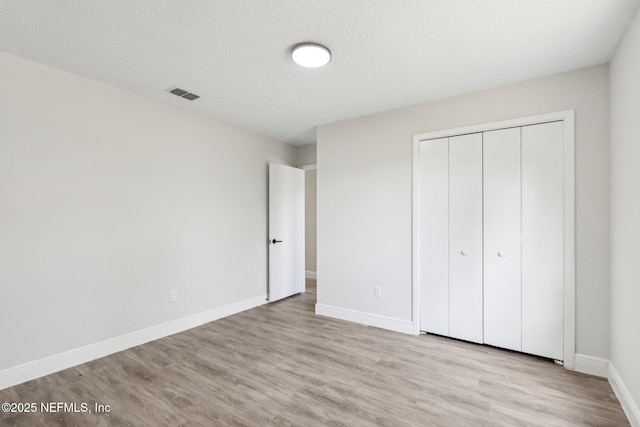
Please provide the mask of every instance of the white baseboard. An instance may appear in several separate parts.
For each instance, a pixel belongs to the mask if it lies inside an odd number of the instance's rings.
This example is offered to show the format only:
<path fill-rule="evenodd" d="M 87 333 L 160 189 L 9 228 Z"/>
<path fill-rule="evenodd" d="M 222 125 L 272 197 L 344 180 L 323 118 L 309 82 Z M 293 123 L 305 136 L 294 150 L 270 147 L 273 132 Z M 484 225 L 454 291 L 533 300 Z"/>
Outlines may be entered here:
<path fill-rule="evenodd" d="M 601 358 L 582 354 L 575 354 L 575 363 L 574 370 L 579 372 L 597 376 L 602 377 L 607 377 L 608 373 L 609 360 Z"/>
<path fill-rule="evenodd" d="M 615 369 L 613 364 L 609 363 L 608 370 L 608 379 L 630 423 L 634 427 L 640 427 L 640 409 L 623 382 L 621 378 Z"/>
<path fill-rule="evenodd" d="M 305 278 L 316 279 L 317 279 L 317 272 L 315 271 L 305 271 Z"/>
<path fill-rule="evenodd" d="M 158 339 L 171 335 L 259 306 L 266 303 L 266 294 L 255 297 L 185 317 L 99 342 L 0 371 L 0 390 L 84 363 Z"/>
<path fill-rule="evenodd" d="M 315 309 L 316 314 L 354 322 L 390 330 L 409 334 L 413 334 L 413 323 L 409 321 L 358 311 L 337 307 L 320 304 L 316 304 Z"/>

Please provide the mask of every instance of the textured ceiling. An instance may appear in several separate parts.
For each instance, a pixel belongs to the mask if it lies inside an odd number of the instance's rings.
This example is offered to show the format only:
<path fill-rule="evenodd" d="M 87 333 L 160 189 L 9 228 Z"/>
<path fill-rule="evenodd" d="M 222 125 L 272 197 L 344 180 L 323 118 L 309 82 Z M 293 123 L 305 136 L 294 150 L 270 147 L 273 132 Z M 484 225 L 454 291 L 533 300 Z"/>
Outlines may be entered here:
<path fill-rule="evenodd" d="M 640 0 L 210 0 L 0 0 L 0 50 L 83 76 L 293 144 L 314 143 L 316 125 L 607 62 Z M 289 57 L 290 46 L 303 41 L 320 42 L 333 50 L 332 63 L 321 69 L 304 69 L 293 64 Z M 191 103 L 163 91 L 176 85 L 203 97 Z"/>

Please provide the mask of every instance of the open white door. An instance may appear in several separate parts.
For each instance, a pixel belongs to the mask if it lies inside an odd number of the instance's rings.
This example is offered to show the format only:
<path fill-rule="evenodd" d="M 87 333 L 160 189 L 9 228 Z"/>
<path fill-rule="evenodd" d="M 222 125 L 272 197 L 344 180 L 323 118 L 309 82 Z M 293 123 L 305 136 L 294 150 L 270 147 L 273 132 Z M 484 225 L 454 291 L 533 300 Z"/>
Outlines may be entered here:
<path fill-rule="evenodd" d="M 268 299 L 272 302 L 305 291 L 305 286 L 304 209 L 304 170 L 273 163 L 269 163 L 269 232 L 268 249 L 269 259 L 269 280 Z"/>

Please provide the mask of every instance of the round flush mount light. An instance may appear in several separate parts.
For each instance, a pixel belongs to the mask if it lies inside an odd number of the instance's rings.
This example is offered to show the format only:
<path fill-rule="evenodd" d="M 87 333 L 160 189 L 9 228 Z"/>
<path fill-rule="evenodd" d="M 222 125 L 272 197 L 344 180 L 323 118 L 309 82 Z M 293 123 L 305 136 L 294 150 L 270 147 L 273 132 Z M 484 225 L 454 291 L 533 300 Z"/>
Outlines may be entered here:
<path fill-rule="evenodd" d="M 321 67 L 329 63 L 331 59 L 331 53 L 329 49 L 324 46 L 314 43 L 301 43 L 294 46 L 291 52 L 291 57 L 294 62 L 302 67 L 311 68 L 316 68 Z"/>

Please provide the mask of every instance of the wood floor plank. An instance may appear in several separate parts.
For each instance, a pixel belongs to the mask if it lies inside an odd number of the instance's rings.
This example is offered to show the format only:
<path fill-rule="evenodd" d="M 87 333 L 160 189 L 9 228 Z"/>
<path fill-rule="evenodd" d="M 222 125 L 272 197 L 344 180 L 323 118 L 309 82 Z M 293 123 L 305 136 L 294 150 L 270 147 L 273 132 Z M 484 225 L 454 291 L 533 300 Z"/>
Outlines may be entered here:
<path fill-rule="evenodd" d="M 608 382 L 604 379 L 572 372 L 543 359 L 436 336 L 412 336 L 315 315 L 315 280 L 308 280 L 306 293 L 248 311 L 26 383 L 0 391 L 0 402 L 85 402 L 111 405 L 108 413 L 39 412 L 28 414 L 0 413 L 0 426 L 422 426 L 628 426 L 628 422 Z"/>

